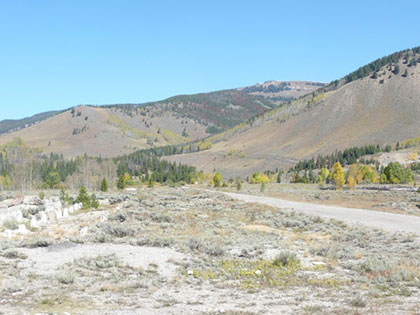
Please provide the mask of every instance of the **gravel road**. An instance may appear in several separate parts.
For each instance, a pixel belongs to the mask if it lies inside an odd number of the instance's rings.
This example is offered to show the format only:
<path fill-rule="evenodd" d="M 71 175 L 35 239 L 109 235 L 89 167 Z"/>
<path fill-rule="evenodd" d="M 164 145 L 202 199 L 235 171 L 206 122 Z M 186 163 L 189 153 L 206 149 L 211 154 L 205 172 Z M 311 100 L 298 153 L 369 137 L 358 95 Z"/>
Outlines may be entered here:
<path fill-rule="evenodd" d="M 222 192 L 227 196 L 247 202 L 253 202 L 268 205 L 273 207 L 293 209 L 310 215 L 316 215 L 327 218 L 330 218 L 342 221 L 346 223 L 357 224 L 379 228 L 393 232 L 404 232 L 420 234 L 420 217 L 405 215 L 388 213 L 364 209 L 350 208 L 323 205 L 290 201 L 274 198 L 234 193 L 226 192 Z"/>

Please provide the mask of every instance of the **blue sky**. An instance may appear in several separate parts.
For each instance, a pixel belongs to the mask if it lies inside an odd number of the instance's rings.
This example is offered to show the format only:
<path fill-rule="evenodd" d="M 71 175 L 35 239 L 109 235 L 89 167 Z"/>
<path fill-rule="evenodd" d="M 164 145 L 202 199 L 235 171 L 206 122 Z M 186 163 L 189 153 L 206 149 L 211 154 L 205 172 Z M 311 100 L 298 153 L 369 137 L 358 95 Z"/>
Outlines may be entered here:
<path fill-rule="evenodd" d="M 244 86 L 268 80 L 310 80 L 327 82 L 336 79 L 377 58 L 399 50 L 420 45 L 418 17 L 420 1 L 396 1 L 227 1 L 130 1 L 124 0 L 114 1 L 98 0 L 44 1 L 0 0 L 0 119 L 19 118 L 47 110 L 62 109 L 81 104 L 105 104 L 154 101 L 178 94 L 188 94 Z"/>

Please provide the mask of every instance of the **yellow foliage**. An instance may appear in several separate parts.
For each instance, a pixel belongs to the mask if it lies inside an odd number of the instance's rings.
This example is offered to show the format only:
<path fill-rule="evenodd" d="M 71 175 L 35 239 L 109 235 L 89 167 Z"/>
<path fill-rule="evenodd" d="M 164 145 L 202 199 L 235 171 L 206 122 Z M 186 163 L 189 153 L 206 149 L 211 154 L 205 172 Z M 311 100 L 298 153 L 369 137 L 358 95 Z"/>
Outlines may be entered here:
<path fill-rule="evenodd" d="M 416 138 L 406 139 L 405 141 L 401 142 L 401 147 L 404 148 L 412 147 L 420 144 L 420 137 Z"/>
<path fill-rule="evenodd" d="M 214 188 L 215 187 L 220 187 L 222 183 L 222 177 L 220 173 L 218 171 L 213 177 Z"/>
<path fill-rule="evenodd" d="M 313 102 L 317 102 L 325 98 L 325 93 L 320 93 L 313 98 Z"/>
<path fill-rule="evenodd" d="M 212 148 L 213 143 L 207 140 L 200 142 L 199 145 L 199 150 L 201 151 L 206 150 Z"/>
<path fill-rule="evenodd" d="M 409 159 L 413 161 L 416 161 L 418 157 L 418 153 L 416 152 L 411 152 L 409 155 Z"/>
<path fill-rule="evenodd" d="M 333 172 L 332 177 L 336 187 L 336 189 L 340 190 L 343 186 L 345 183 L 345 176 L 344 171 L 340 163 L 340 162 L 337 161 L 334 165 L 333 168 Z"/>
<path fill-rule="evenodd" d="M 323 167 L 325 168 L 322 168 L 319 174 L 322 178 L 323 181 L 325 181 L 328 177 L 330 173 L 331 172 L 327 169 L 329 168 Z"/>
<path fill-rule="evenodd" d="M 370 166 L 361 164 L 353 164 L 349 166 L 348 177 L 353 177 L 353 179 L 355 179 L 356 184 L 359 184 L 363 182 L 373 183 L 377 183 L 378 181 L 378 175 L 376 170 Z"/>
<path fill-rule="evenodd" d="M 262 173 L 262 174 L 258 172 L 254 172 L 251 177 L 250 182 L 252 184 L 258 184 L 256 183 L 266 184 L 270 182 L 270 180 L 268 176 L 266 174 Z"/>
<path fill-rule="evenodd" d="M 126 173 L 124 173 L 123 177 L 125 182 L 127 182 L 131 180 L 131 178 L 130 174 Z"/>
<path fill-rule="evenodd" d="M 347 180 L 347 187 L 348 189 L 352 189 L 356 188 L 356 184 L 357 186 L 355 178 L 353 176 L 349 176 Z"/>

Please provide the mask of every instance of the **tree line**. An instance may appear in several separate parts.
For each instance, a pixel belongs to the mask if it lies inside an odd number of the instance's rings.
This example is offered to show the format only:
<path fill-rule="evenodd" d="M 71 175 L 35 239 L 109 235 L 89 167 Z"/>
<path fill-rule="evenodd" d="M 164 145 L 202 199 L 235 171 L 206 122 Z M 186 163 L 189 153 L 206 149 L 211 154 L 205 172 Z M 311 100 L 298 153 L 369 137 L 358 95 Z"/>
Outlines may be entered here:
<path fill-rule="evenodd" d="M 24 144 L 21 139 L 17 138 L 0 147 L 0 190 L 17 190 L 24 191 L 36 189 L 58 189 L 64 187 L 72 189 L 78 189 L 82 186 L 94 190 L 106 190 L 110 187 L 116 187 L 121 176 L 138 177 L 143 181 L 149 181 L 163 183 L 175 183 L 183 181 L 187 183 L 195 182 L 202 175 L 193 167 L 181 164 L 173 163 L 158 158 L 158 153 L 151 150 L 146 152 L 142 151 L 112 159 L 106 158 L 84 156 L 66 160 L 62 155 L 52 154 L 45 156 L 41 151 L 33 149 Z"/>

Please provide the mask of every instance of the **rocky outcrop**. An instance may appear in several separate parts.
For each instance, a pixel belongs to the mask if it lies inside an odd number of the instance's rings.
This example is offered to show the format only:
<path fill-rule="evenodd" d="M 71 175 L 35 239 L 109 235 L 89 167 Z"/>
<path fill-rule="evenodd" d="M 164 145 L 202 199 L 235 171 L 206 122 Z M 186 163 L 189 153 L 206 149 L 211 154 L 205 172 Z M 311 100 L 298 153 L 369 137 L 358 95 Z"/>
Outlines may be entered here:
<path fill-rule="evenodd" d="M 45 199 L 41 199 L 35 196 L 27 196 L 19 199 L 11 199 L 5 200 L 0 203 L 0 231 L 3 230 L 2 235 L 10 238 L 17 234 L 26 234 L 31 233 L 30 229 L 35 229 L 54 221 L 59 220 L 81 209 L 81 204 L 79 203 L 65 207 L 57 196 Z"/>

